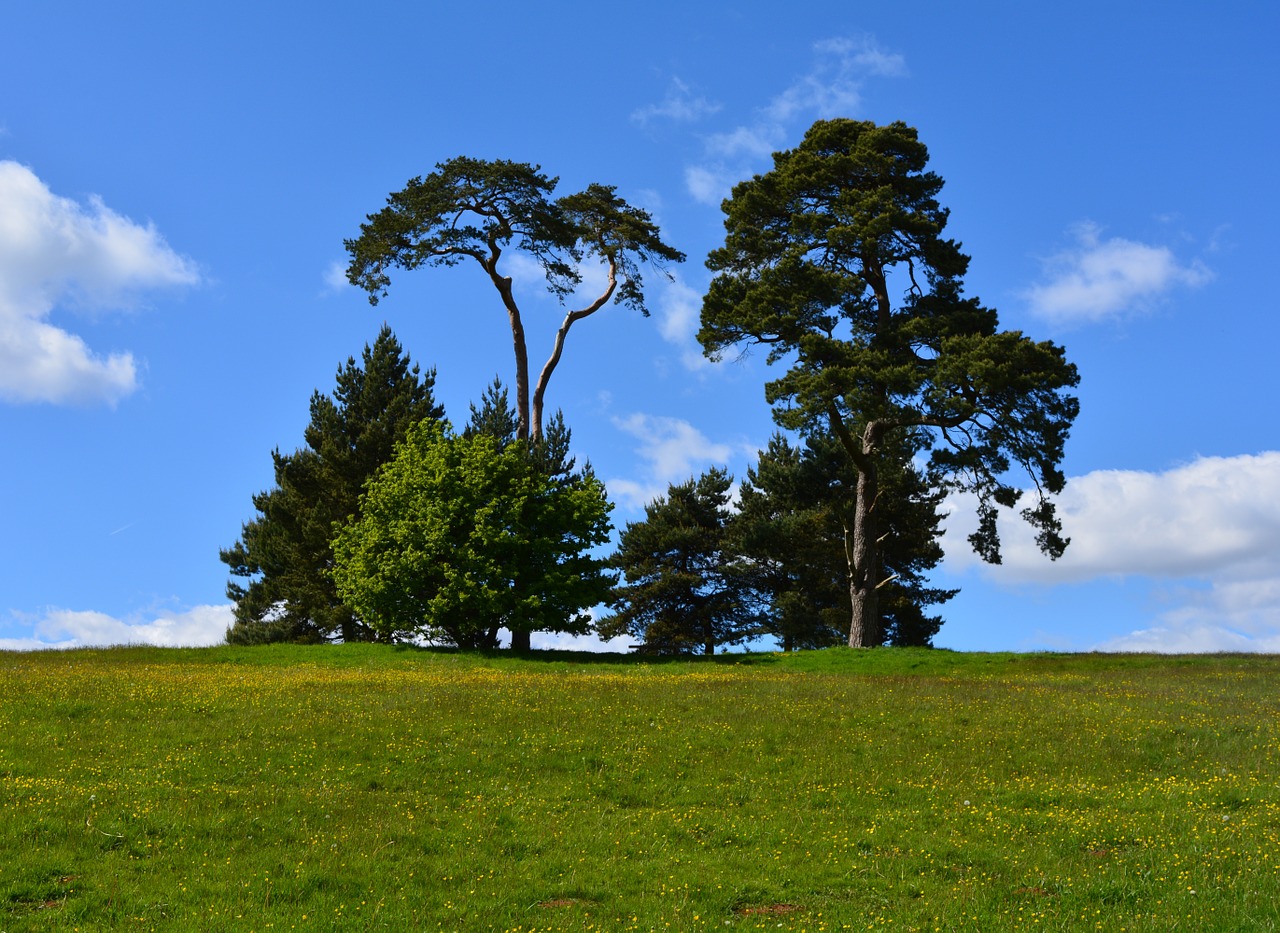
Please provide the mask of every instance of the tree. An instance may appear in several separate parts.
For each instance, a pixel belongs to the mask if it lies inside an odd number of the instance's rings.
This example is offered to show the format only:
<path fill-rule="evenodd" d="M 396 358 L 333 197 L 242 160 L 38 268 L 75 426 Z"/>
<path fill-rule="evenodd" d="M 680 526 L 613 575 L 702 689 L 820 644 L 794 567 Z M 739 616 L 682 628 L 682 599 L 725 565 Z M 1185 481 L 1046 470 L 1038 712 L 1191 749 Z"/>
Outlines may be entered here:
<path fill-rule="evenodd" d="M 796 149 L 775 154 L 773 170 L 737 185 L 724 204 L 726 240 L 706 261 L 715 275 L 704 302 L 699 340 L 712 357 L 739 343 L 767 346 L 769 363 L 787 362 L 787 372 L 766 384 L 766 396 L 781 427 L 834 434 L 858 475 L 850 548 L 850 646 L 869 646 L 880 640 L 884 495 L 880 482 L 886 460 L 901 458 L 899 437 L 914 434 L 928 453 L 926 479 L 940 491 L 971 491 L 978 497 L 979 529 L 969 540 L 985 561 L 1000 561 L 997 506 L 1014 507 L 1021 495 L 1007 475 L 1017 465 L 1035 485 L 1035 503 L 1020 514 L 1037 529 L 1041 551 L 1056 559 L 1067 545 L 1051 499 L 1066 482 L 1058 464 L 1079 402 L 1066 391 L 1078 384 L 1077 371 L 1053 343 L 1035 342 L 1016 331 L 998 331 L 997 313 L 962 293 L 969 259 L 955 241 L 942 237 L 949 213 L 936 200 L 944 181 L 925 169 L 929 155 L 915 130 L 899 122 L 884 126 L 843 119 L 815 122 Z"/>
<path fill-rule="evenodd" d="M 444 410 L 434 401 L 434 369 L 422 374 L 385 324 L 372 346 L 366 345 L 359 365 L 353 357 L 337 371 L 337 385 L 332 397 L 315 392 L 310 400 L 310 422 L 304 433 L 306 447 L 287 455 L 272 451 L 276 487 L 252 497 L 259 516 L 243 525 L 241 539 L 219 554 L 234 576 L 249 579 L 246 585 L 231 581 L 226 591 L 235 604 L 235 621 L 227 635 L 232 644 L 283 641 L 368 640 L 376 635 L 338 595 L 329 573 L 333 563 L 331 544 L 333 523 L 359 513 L 359 495 L 366 480 L 393 455 L 396 444 L 415 422 L 440 419 Z"/>
<path fill-rule="evenodd" d="M 838 441 L 826 434 L 808 437 L 803 446 L 794 446 L 781 434 L 775 435 L 741 485 L 738 510 L 731 523 L 733 548 L 748 571 L 753 589 L 766 604 L 765 627 L 786 650 L 831 645 L 841 640 L 850 615 L 848 552 L 856 503 L 857 476 Z M 879 643 L 897 645 L 929 645 L 942 620 L 924 612 L 924 607 L 951 599 L 955 591 L 929 587 L 924 576 L 943 556 L 936 539 L 941 521 L 939 492 L 929 489 L 906 453 L 899 459 L 886 459 L 880 481 L 886 535 L 881 558 L 888 581 L 881 593 L 882 622 Z"/>
<path fill-rule="evenodd" d="M 570 485 L 585 482 L 592 473 L 589 465 L 582 470 L 575 472 L 575 461 L 570 455 L 571 433 L 564 420 L 562 412 L 558 410 L 548 419 L 545 429 L 537 438 L 525 443 L 524 448 L 535 464 L 553 483 Z M 517 440 L 517 414 L 510 406 L 508 394 L 500 379 L 496 378 L 482 395 L 480 407 L 470 406 L 470 419 L 463 432 L 465 438 L 483 434 L 493 437 L 501 451 Z M 526 651 L 530 650 L 532 629 L 518 627 L 510 631 L 512 651 Z M 532 581 L 534 575 L 527 573 L 517 577 L 521 580 Z"/>
<path fill-rule="evenodd" d="M 663 653 L 690 653 L 699 649 L 711 656 L 717 646 L 740 643 L 758 633 L 745 590 L 726 551 L 731 476 L 717 467 L 686 483 L 669 486 L 668 494 L 647 506 L 645 520 L 627 525 L 611 565 L 624 573 L 627 583 L 616 588 L 611 603 L 616 613 L 598 623 L 597 629 L 606 639 L 627 634 L 644 640 L 645 649 Z"/>
<path fill-rule="evenodd" d="M 647 316 L 640 265 L 683 261 L 685 255 L 664 243 L 649 214 L 619 198 L 614 187 L 593 183 L 580 192 L 552 200 L 558 179 L 545 176 L 536 165 L 460 157 L 438 164 L 432 174 L 411 179 L 403 190 L 391 194 L 383 211 L 369 215 L 359 237 L 344 241 L 351 258 L 348 280 L 367 291 L 372 305 L 388 293 L 391 268 L 410 270 L 423 266 L 452 266 L 473 260 L 481 267 L 497 291 L 508 316 L 514 346 L 517 439 L 533 439 L 540 435 L 545 394 L 571 327 L 613 301 L 636 309 Z M 549 291 L 564 304 L 583 282 L 582 263 L 593 260 L 603 263 L 607 275 L 604 289 L 583 307 L 567 310 L 553 341 L 553 348 L 531 392 L 524 319 L 514 295 L 512 278 L 503 272 L 502 257 L 511 247 L 524 252 L 543 267 Z"/>
<path fill-rule="evenodd" d="M 387 635 L 411 634 L 470 648 L 496 647 L 499 627 L 515 631 L 545 630 L 584 633 L 591 623 L 585 610 L 606 598 L 612 581 L 591 550 L 608 540 L 610 507 L 602 484 L 589 473 L 558 480 L 548 475 L 520 440 L 503 446 L 489 434 L 454 435 L 447 425 L 423 421 L 411 430 L 392 461 L 368 483 L 358 519 L 339 529 L 333 543 L 335 562 L 333 577 L 339 594 L 376 630 Z"/>

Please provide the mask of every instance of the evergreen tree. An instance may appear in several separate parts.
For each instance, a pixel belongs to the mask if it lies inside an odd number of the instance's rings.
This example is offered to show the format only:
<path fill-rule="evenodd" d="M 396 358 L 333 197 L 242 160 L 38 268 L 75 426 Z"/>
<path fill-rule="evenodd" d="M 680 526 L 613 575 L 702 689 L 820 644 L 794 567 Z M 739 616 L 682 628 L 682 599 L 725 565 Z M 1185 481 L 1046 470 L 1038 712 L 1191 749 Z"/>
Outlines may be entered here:
<path fill-rule="evenodd" d="M 739 509 L 732 521 L 734 545 L 749 572 L 753 589 L 767 606 L 765 627 L 786 650 L 840 643 L 849 615 L 849 547 L 857 496 L 857 477 L 835 437 L 817 435 L 794 447 L 780 434 L 775 436 L 741 486 Z M 881 593 L 882 624 L 879 644 L 929 645 L 942 620 L 924 612 L 926 606 L 948 601 L 956 592 L 928 586 L 924 576 L 940 562 L 941 494 L 931 490 L 906 455 L 891 460 L 882 477 L 886 536 L 881 553 L 887 578 Z"/>
<path fill-rule="evenodd" d="M 626 634 L 643 639 L 644 649 L 661 653 L 714 653 L 716 647 L 740 643 L 759 633 L 743 581 L 726 548 L 731 478 L 724 469 L 715 468 L 680 485 L 670 485 L 667 496 L 647 505 L 645 520 L 627 525 L 612 564 L 625 575 L 626 583 L 615 588 L 611 603 L 616 613 L 598 622 L 599 633 L 608 639 Z"/>
<path fill-rule="evenodd" d="M 787 371 L 764 388 L 780 427 L 837 437 L 858 479 L 850 541 L 850 646 L 878 645 L 885 614 L 880 598 L 885 584 L 883 545 L 889 494 L 880 477 L 907 466 L 921 448 L 929 451 L 924 476 L 935 491 L 968 491 L 978 498 L 979 529 L 969 540 L 984 560 L 1000 562 L 997 509 L 1014 507 L 1023 493 L 1009 482 L 1015 465 L 1027 474 L 1035 487 L 1034 502 L 1020 513 L 1036 530 L 1039 549 L 1054 559 L 1068 546 L 1051 497 L 1065 487 L 1060 465 L 1079 401 L 1069 393 L 1080 377 L 1059 346 L 1033 341 L 1018 331 L 999 331 L 997 312 L 962 294 L 969 258 L 944 232 L 950 214 L 936 200 L 944 181 L 926 168 L 929 154 L 914 129 L 898 122 L 887 126 L 839 119 L 815 122 L 796 149 L 775 154 L 773 170 L 737 185 L 725 203 L 726 244 L 709 255 L 707 265 L 716 273 L 704 302 L 699 340 L 712 357 L 741 343 L 767 346 L 770 364 L 785 362 Z"/>
<path fill-rule="evenodd" d="M 372 346 L 366 345 L 359 365 L 353 357 L 337 371 L 337 384 L 332 397 L 315 391 L 310 402 L 310 422 L 303 435 L 307 446 L 288 455 L 272 451 L 276 487 L 252 497 L 258 516 L 243 525 L 241 539 L 219 554 L 235 577 L 247 579 L 247 583 L 230 582 L 226 591 L 235 604 L 235 622 L 228 632 L 228 641 L 239 644 L 279 641 L 371 640 L 376 634 L 338 595 L 331 578 L 333 525 L 359 515 L 359 496 L 367 479 L 392 458 L 396 445 L 417 421 L 440 419 L 444 411 L 434 400 L 434 369 L 422 374 L 385 324 Z"/>
<path fill-rule="evenodd" d="M 611 304 L 627 306 L 647 315 L 641 266 L 684 261 L 684 254 L 664 243 L 649 214 L 619 198 L 613 185 L 591 184 L 581 191 L 553 199 L 558 182 L 532 164 L 458 157 L 438 164 L 432 173 L 410 179 L 405 188 L 388 196 L 386 206 L 361 225 L 361 236 L 344 241 L 351 258 L 347 278 L 367 292 L 373 305 L 388 293 L 391 269 L 452 266 L 475 262 L 495 288 L 509 323 L 515 357 L 516 437 L 534 441 L 542 432 L 545 394 L 572 326 Z M 605 273 L 605 284 L 594 298 L 575 308 L 567 308 L 554 337 L 552 351 L 535 382 L 531 380 L 525 321 L 512 287 L 509 254 L 516 250 L 542 267 L 549 291 L 564 304 L 584 283 L 583 264 L 599 264 Z"/>
<path fill-rule="evenodd" d="M 567 492 L 583 488 L 594 476 L 589 464 L 581 470 L 575 470 L 575 460 L 570 456 L 571 432 L 565 422 L 561 411 L 557 410 L 547 421 L 542 432 L 522 448 L 555 487 Z M 470 419 L 462 434 L 465 438 L 482 434 L 494 438 L 500 451 L 519 439 L 517 413 L 510 403 L 507 390 L 498 377 L 482 394 L 480 407 L 470 405 Z M 532 631 L 543 630 L 534 615 L 526 615 L 512 622 L 517 627 L 511 630 L 511 646 L 514 651 L 530 651 Z M 538 587 L 538 569 L 534 564 L 522 569 L 514 568 L 513 585 Z M 558 630 L 559 621 L 552 615 L 545 630 Z"/>

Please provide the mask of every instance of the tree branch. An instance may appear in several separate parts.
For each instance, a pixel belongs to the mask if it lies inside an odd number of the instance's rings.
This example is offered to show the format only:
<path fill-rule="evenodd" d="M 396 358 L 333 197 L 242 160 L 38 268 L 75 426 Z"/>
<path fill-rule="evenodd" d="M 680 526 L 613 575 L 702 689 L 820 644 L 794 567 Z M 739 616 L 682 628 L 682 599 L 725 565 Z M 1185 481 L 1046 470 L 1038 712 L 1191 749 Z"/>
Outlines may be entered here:
<path fill-rule="evenodd" d="M 605 305 L 612 298 L 617 286 L 617 261 L 612 255 L 609 259 L 608 282 L 606 290 L 585 308 L 567 313 L 556 334 L 552 352 L 541 372 L 533 393 L 532 408 L 532 436 L 536 438 L 541 436 L 542 413 L 546 388 L 553 373 L 561 357 L 567 334 L 574 323 L 592 315 Z"/>

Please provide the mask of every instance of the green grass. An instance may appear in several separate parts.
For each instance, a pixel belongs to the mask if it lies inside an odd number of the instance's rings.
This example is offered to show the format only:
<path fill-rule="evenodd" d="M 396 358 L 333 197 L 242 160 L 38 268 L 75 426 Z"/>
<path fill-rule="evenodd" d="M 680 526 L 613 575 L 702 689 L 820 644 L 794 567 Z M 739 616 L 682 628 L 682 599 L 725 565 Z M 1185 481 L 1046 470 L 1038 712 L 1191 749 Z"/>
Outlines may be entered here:
<path fill-rule="evenodd" d="M 0 655 L 0 931 L 51 930 L 842 930 L 1280 930 L 1280 658 L 964 654 L 923 650 L 832 651 L 679 661 L 566 654 L 516 658 L 355 645 L 314 648 L 141 649 Z"/>

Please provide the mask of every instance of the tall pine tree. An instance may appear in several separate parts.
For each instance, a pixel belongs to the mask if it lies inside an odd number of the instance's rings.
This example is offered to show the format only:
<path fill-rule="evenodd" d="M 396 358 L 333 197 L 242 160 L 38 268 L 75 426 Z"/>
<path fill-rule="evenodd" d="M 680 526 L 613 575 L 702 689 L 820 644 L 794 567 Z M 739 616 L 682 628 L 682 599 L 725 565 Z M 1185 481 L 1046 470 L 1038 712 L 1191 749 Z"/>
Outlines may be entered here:
<path fill-rule="evenodd" d="M 849 617 L 849 555 L 857 492 L 857 475 L 847 461 L 837 439 L 823 434 L 809 437 L 802 446 L 792 446 L 785 437 L 777 433 L 741 485 L 739 509 L 732 521 L 733 548 L 741 559 L 753 590 L 766 606 L 765 627 L 785 650 L 837 644 L 843 640 L 842 630 Z M 906 451 L 884 471 L 881 488 L 886 535 L 882 555 L 886 578 L 881 590 L 882 624 L 878 644 L 930 645 L 943 620 L 925 612 L 927 606 L 948 601 L 956 592 L 927 585 L 926 574 L 940 562 L 941 495 L 928 487 Z"/>
<path fill-rule="evenodd" d="M 310 401 L 310 422 L 304 433 L 306 446 L 288 455 L 272 451 L 276 486 L 252 497 L 258 516 L 244 524 L 240 540 L 219 554 L 234 576 L 248 582 L 229 581 L 227 594 L 235 603 L 235 621 L 227 636 L 231 643 L 350 641 L 373 640 L 377 635 L 338 595 L 331 577 L 333 523 L 350 521 L 359 514 L 359 498 L 366 480 L 393 457 L 395 447 L 411 426 L 424 419 L 441 420 L 444 410 L 434 400 L 434 369 L 422 374 L 385 324 L 372 346 L 365 346 L 360 364 L 352 357 L 337 371 L 337 385 L 331 397 L 315 391 Z"/>

